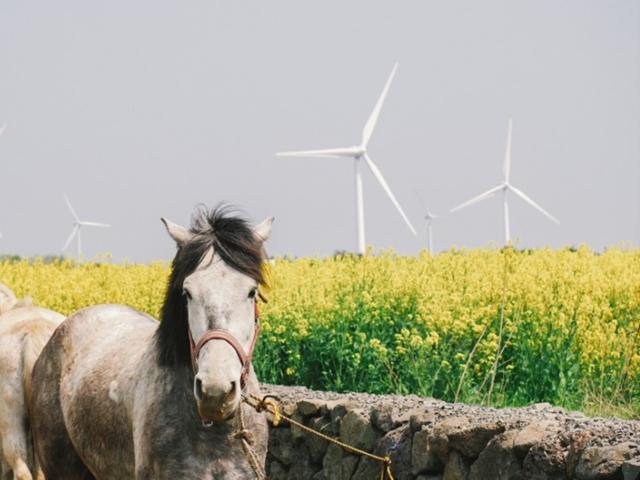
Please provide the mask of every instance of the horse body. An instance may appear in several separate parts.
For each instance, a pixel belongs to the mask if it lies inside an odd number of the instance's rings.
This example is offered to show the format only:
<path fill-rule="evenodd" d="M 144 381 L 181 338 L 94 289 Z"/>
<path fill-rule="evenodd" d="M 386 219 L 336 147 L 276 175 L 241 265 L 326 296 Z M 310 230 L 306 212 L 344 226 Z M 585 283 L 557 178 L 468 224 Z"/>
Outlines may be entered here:
<path fill-rule="evenodd" d="M 34 458 L 31 437 L 29 429 L 30 421 L 27 408 L 29 398 L 33 366 L 42 349 L 54 330 L 65 319 L 62 315 L 47 309 L 36 307 L 14 307 L 18 302 L 13 302 L 11 309 L 0 315 L 0 437 L 3 479 L 30 480 L 34 477 L 43 478 Z"/>
<path fill-rule="evenodd" d="M 66 318 L 59 313 L 45 308 L 33 306 L 23 306 L 19 301 L 13 309 L 7 311 L 0 316 L 0 333 L 7 331 L 15 325 L 30 321 L 31 319 L 39 318 L 47 322 L 54 324 L 57 326 Z"/>
<path fill-rule="evenodd" d="M 58 452 L 65 457 L 54 457 L 52 464 L 42 464 L 47 478 L 83 478 L 89 470 L 100 478 L 132 478 L 134 461 L 131 428 L 132 396 L 135 391 L 134 381 L 138 368 L 142 368 L 141 359 L 144 346 L 158 324 L 140 313 L 126 307 L 103 305 L 84 309 L 71 316 L 53 336 L 43 352 L 43 358 L 34 374 L 33 405 L 40 405 L 44 400 L 49 416 L 35 417 L 33 423 L 39 457 L 48 458 L 46 451 Z M 37 429 L 51 428 L 54 435 L 37 435 Z"/>
<path fill-rule="evenodd" d="M 196 341 L 208 330 L 222 326 L 247 345 L 253 320 L 253 303 L 245 291 L 256 282 L 222 261 L 210 247 L 198 252 L 197 261 L 180 273 L 181 249 L 176 257 L 160 324 L 148 316 L 128 307 L 113 305 L 103 305 L 86 308 L 69 317 L 57 330 L 43 351 L 34 369 L 32 408 L 34 415 L 33 425 L 37 454 L 47 478 L 116 480 L 125 478 L 148 479 L 174 479 L 185 478 L 237 480 L 255 478 L 256 474 L 237 434 L 241 428 L 240 418 L 256 440 L 254 450 L 263 467 L 266 455 L 267 426 L 265 417 L 242 405 L 240 398 L 240 368 L 236 352 L 224 341 L 210 341 L 191 364 L 188 340 L 190 334 Z M 259 384 L 251 367 L 244 389 L 246 393 L 258 394 Z M 183 285 L 188 285 L 197 301 L 182 294 Z M 242 288 L 242 294 L 233 300 L 228 293 L 237 288 Z M 220 296 L 213 295 L 208 287 L 228 294 Z M 206 287 L 199 285 L 205 277 L 209 282 Z M 246 318 L 250 305 L 252 318 Z"/>

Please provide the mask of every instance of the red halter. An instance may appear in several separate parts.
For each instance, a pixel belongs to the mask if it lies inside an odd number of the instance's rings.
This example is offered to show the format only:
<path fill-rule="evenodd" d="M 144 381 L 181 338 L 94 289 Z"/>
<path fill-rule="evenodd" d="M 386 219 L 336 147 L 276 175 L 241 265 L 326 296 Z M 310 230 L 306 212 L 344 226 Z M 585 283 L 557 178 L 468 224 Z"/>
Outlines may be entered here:
<path fill-rule="evenodd" d="M 259 308 L 258 310 L 257 299 L 254 303 L 255 319 L 254 335 L 248 351 L 246 353 L 240 343 L 230 331 L 225 329 L 213 329 L 206 331 L 196 345 L 189 328 L 189 334 L 193 373 L 197 375 L 197 359 L 200 352 L 204 345 L 210 341 L 217 339 L 225 341 L 234 349 L 237 354 L 242 366 L 242 371 L 240 381 L 241 387 L 243 390 L 246 384 L 246 379 L 249 373 L 254 350 L 260 330 L 259 323 Z"/>

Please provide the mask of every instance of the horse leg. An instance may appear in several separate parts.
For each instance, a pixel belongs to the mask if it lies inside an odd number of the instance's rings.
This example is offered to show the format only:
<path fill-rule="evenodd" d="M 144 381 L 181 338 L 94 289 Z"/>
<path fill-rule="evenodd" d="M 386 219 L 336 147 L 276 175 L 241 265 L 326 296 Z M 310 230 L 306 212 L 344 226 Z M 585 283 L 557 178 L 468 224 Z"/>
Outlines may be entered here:
<path fill-rule="evenodd" d="M 25 429 L 27 411 L 24 402 L 24 392 L 21 372 L 14 370 L 9 376 L 4 371 L 0 405 L 0 430 L 2 437 L 3 476 L 7 476 L 4 470 L 12 470 L 14 480 L 33 480 L 27 463 L 29 454 L 27 433 Z"/>
<path fill-rule="evenodd" d="M 31 386 L 31 422 L 35 446 L 35 454 L 46 479 L 85 480 L 94 479 L 78 455 L 68 433 L 63 416 L 60 400 L 60 379 L 62 372 L 64 349 L 61 338 L 62 334 L 58 329 L 43 350 L 34 367 Z"/>
<path fill-rule="evenodd" d="M 2 439 L 0 436 L 0 480 L 8 480 L 8 478 L 9 468 L 4 459 L 4 456 L 2 452 Z"/>
<path fill-rule="evenodd" d="M 45 480 L 45 477 L 36 454 L 34 453 L 34 466 L 35 480 Z"/>
<path fill-rule="evenodd" d="M 3 438 L 3 457 L 4 455 L 3 475 L 7 478 L 9 471 L 13 470 L 13 480 L 34 480 L 25 461 L 28 453 L 27 450 L 26 437 L 23 431 L 20 431 L 22 427 L 19 422 L 15 422 L 12 430 L 4 430 L 5 434 Z M 8 467 L 5 474 L 4 467 Z"/>
<path fill-rule="evenodd" d="M 35 480 L 45 480 L 45 477 L 43 472 L 39 465 L 39 464 L 36 459 L 35 478 Z"/>
<path fill-rule="evenodd" d="M 3 480 L 12 480 L 12 475 L 11 470 L 9 466 L 4 459 L 4 454 L 2 453 L 1 444 L 0 445 L 0 479 Z"/>

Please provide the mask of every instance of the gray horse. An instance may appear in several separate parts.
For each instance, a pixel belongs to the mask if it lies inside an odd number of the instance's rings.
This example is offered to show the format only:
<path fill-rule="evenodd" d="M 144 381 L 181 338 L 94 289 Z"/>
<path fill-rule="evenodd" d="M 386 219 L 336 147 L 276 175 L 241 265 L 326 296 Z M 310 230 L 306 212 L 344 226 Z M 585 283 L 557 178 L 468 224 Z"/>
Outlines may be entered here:
<path fill-rule="evenodd" d="M 55 329 L 64 319 L 62 315 L 47 309 L 31 306 L 30 299 L 18 301 L 11 290 L 0 283 L 0 464 L 3 480 L 31 480 L 35 477 L 42 480 L 43 476 L 34 458 L 30 430 L 30 423 L 27 407 L 33 366 L 42 349 Z"/>
<path fill-rule="evenodd" d="M 264 283 L 262 266 L 265 259 L 263 244 L 271 231 L 272 217 L 252 229 L 244 219 L 230 213 L 228 207 L 219 207 L 211 211 L 202 208 L 196 211 L 191 228 L 187 229 L 162 219 L 178 248 L 173 264 L 160 322 L 127 306 L 102 305 L 86 308 L 72 315 L 55 332 L 34 367 L 32 393 L 33 428 L 38 458 L 48 479 L 241 479 L 259 478 L 265 462 L 268 431 L 264 414 L 258 414 L 242 403 L 241 394 L 259 394 L 259 385 L 250 362 L 257 334 L 257 313 L 258 287 Z"/>

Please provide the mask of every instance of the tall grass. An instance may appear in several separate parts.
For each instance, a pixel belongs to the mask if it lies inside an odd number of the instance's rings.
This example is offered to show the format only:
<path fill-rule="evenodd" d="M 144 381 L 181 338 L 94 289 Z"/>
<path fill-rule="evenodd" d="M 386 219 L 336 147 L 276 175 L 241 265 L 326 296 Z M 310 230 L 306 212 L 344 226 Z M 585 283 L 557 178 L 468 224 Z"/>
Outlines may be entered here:
<path fill-rule="evenodd" d="M 516 251 L 512 249 L 452 251 L 433 256 L 404 257 L 388 252 L 363 257 L 345 256 L 322 259 L 277 260 L 270 270 L 269 303 L 262 306 L 263 333 L 253 361 L 262 381 L 306 385 L 312 388 L 426 395 L 447 400 L 497 405 L 519 405 L 543 401 L 588 411 L 636 416 L 640 413 L 640 250 L 611 249 L 602 254 L 583 249 Z M 36 302 L 67 314 L 86 305 L 105 302 L 125 303 L 157 316 L 162 302 L 168 270 L 167 263 L 143 265 L 74 264 L 70 262 L 36 262 L 0 260 L 0 280 L 21 295 L 32 295 Z"/>

